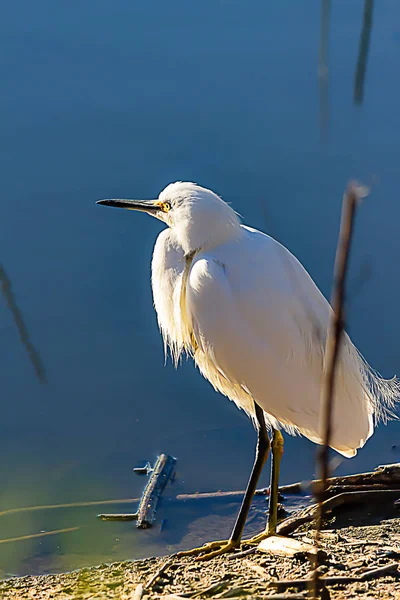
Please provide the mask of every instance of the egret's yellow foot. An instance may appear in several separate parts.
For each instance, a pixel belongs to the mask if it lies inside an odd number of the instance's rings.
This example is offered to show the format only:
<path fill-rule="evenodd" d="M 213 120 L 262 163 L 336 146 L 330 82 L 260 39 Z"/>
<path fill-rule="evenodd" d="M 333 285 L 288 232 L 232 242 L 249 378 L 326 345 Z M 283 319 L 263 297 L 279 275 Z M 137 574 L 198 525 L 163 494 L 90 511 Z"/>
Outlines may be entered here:
<path fill-rule="evenodd" d="M 241 542 L 236 542 L 232 540 L 224 541 L 217 541 L 206 543 L 202 547 L 196 548 L 186 551 L 178 552 L 177 557 L 199 555 L 196 560 L 204 561 L 231 551 L 239 546 Z"/>
<path fill-rule="evenodd" d="M 257 545 L 263 540 L 273 535 L 276 535 L 276 533 L 265 531 L 261 533 L 256 535 L 249 539 L 243 540 L 241 542 L 245 545 Z"/>
<path fill-rule="evenodd" d="M 270 527 L 266 526 L 268 527 L 263 531 L 254 536 L 248 540 L 242 540 L 242 544 L 248 544 L 252 546 L 254 544 L 258 544 L 269 537 L 276 535 L 276 527 Z"/>

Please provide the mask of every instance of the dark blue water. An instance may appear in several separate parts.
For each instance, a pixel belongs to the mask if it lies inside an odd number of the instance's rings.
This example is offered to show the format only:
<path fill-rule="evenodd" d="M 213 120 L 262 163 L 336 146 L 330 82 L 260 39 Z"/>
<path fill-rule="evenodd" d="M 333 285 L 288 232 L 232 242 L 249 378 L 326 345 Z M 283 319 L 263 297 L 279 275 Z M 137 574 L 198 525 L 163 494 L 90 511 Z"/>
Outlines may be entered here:
<path fill-rule="evenodd" d="M 1 467 L 0 509 L 139 496 L 144 480 L 132 476 L 132 468 L 140 459 L 153 460 L 160 451 L 178 457 L 178 475 L 173 492 L 243 489 L 251 466 L 255 434 L 246 417 L 202 379 L 189 361 L 176 372 L 169 362 L 166 368 L 152 303 L 149 277 L 152 248 L 161 224 L 147 216 L 96 207 L 94 201 L 103 197 L 154 197 L 172 180 L 192 180 L 217 191 L 239 211 L 247 224 L 266 230 L 290 248 L 309 270 L 325 294 L 329 296 L 343 190 L 349 178 L 358 178 L 373 189 L 359 212 L 351 270 L 348 315 L 350 333 L 364 355 L 385 377 L 400 372 L 398 307 L 400 302 L 399 255 L 400 8 L 396 0 L 375 3 L 362 105 L 354 105 L 354 82 L 363 18 L 363 1 L 335 1 L 329 18 L 328 77 L 318 79 L 321 3 L 275 2 L 152 2 L 88 0 L 82 3 L 21 0 L 1 7 L 0 32 L 3 48 L 0 59 L 1 168 L 0 260 L 30 339 L 23 344 L 5 295 L 0 298 L 1 398 L 0 445 Z M 2 517 L 2 539 L 80 525 L 80 531 L 31 541 L 8 542 L 0 546 L 0 574 L 46 571 L 164 551 L 209 537 L 227 535 L 237 505 L 224 517 L 225 506 L 188 509 L 183 516 L 170 505 L 167 532 L 132 532 L 130 524 L 98 524 L 93 517 L 101 508 L 40 511 Z M 399 460 L 399 425 L 382 426 L 354 460 L 341 462 L 339 473 L 356 471 Z M 287 438 L 281 478 L 285 482 L 309 478 L 314 472 L 315 447 L 308 440 Z M 28 355 L 26 347 L 44 367 L 47 384 L 40 383 Z M 206 513 L 214 513 L 206 528 Z"/>

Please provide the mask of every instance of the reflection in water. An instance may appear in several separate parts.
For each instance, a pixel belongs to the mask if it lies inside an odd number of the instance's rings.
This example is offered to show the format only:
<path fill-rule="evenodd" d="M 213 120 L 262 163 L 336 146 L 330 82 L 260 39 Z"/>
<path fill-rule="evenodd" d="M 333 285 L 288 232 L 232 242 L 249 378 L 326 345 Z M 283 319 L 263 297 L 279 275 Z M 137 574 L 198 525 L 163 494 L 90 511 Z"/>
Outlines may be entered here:
<path fill-rule="evenodd" d="M 372 23 L 372 17 L 374 0 L 365 0 L 364 6 L 363 25 L 360 37 L 358 61 L 355 74 L 354 85 L 354 103 L 357 105 L 361 105 L 364 97 L 364 87 L 366 68 L 369 48 Z"/>
<path fill-rule="evenodd" d="M 320 127 L 321 141 L 327 142 L 329 123 L 329 99 L 328 76 L 328 58 L 329 36 L 329 24 L 331 5 L 331 0 L 322 0 L 321 5 L 320 30 L 320 40 L 318 62 L 319 101 L 320 107 Z"/>
<path fill-rule="evenodd" d="M 3 265 L 0 264 L 0 280 L 1 288 L 7 304 L 12 314 L 22 342 L 27 352 L 38 378 L 41 383 L 46 383 L 46 375 L 45 368 L 41 359 L 39 353 L 30 340 L 29 332 L 23 318 L 22 313 L 18 306 L 14 297 L 10 280 L 7 275 Z"/>
<path fill-rule="evenodd" d="M 58 535 L 63 533 L 67 533 L 80 530 L 79 526 L 74 527 L 64 528 L 51 531 L 43 531 L 39 533 L 31 534 L 4 539 L 0 539 L 0 544 L 10 543 L 15 542 L 30 540 L 34 539 L 41 538 L 53 535 Z"/>

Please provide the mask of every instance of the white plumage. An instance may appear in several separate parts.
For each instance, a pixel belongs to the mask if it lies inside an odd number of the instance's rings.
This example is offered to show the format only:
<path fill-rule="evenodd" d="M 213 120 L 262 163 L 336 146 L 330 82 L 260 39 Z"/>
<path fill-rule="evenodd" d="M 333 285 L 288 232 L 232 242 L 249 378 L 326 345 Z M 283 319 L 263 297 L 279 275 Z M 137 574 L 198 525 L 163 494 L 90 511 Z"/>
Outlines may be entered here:
<path fill-rule="evenodd" d="M 254 419 L 254 399 L 265 412 L 266 421 L 275 428 L 281 426 L 290 433 L 300 433 L 317 443 L 321 443 L 320 399 L 326 337 L 331 307 L 307 272 L 293 255 L 277 241 L 261 232 L 241 224 L 232 208 L 211 191 L 191 183 L 177 182 L 168 186 L 159 196 L 159 205 L 168 208 L 155 214 L 170 226 L 157 237 L 152 264 L 152 283 L 155 306 L 161 331 L 175 361 L 185 351 L 192 355 L 201 372 L 219 392 L 227 396 Z M 331 446 L 346 457 L 354 456 L 372 434 L 376 423 L 393 415 L 394 406 L 400 395 L 399 380 L 382 380 L 366 363 L 346 334 L 341 349 L 335 395 Z"/>
<path fill-rule="evenodd" d="M 176 365 L 184 351 L 192 356 L 204 377 L 219 391 L 231 399 L 251 417 L 257 430 L 257 443 L 254 464 L 238 515 L 229 540 L 212 542 L 187 554 L 201 554 L 202 561 L 227 552 L 239 545 L 258 480 L 270 450 L 272 459 L 268 520 L 265 532 L 249 541 L 254 544 L 277 531 L 278 484 L 283 442 L 280 426 L 292 434 L 300 433 L 317 443 L 321 443 L 320 404 L 325 365 L 326 338 L 332 309 L 302 265 L 288 250 L 271 237 L 241 224 L 232 208 L 211 191 L 191 183 L 177 182 L 166 187 L 156 201 L 117 199 L 101 200 L 101 204 L 146 212 L 164 221 L 170 227 L 159 235 L 154 250 L 152 264 L 152 284 L 155 307 L 166 350 L 170 350 Z M 335 384 L 331 446 L 346 457 L 354 456 L 372 434 L 376 423 L 394 415 L 395 402 L 400 398 L 400 382 L 396 379 L 384 380 L 369 367 L 348 337 L 343 335 Z M 271 442 L 267 432 L 268 425 L 272 431 Z"/>

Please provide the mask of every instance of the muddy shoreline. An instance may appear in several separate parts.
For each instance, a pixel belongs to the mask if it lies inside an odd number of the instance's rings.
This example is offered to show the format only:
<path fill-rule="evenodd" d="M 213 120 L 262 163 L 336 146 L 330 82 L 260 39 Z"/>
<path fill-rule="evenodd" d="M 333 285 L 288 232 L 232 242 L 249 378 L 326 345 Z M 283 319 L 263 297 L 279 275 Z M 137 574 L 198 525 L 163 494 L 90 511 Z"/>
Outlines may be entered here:
<path fill-rule="evenodd" d="M 296 600 L 309 597 L 315 562 L 313 558 L 315 548 L 315 505 L 297 511 L 279 523 L 277 532 L 283 535 L 290 534 L 291 539 L 304 544 L 295 556 L 277 556 L 243 542 L 240 549 L 205 562 L 199 562 L 192 556 L 179 557 L 176 553 L 169 556 L 103 564 L 60 574 L 14 577 L 0 581 L 0 597 L 5 599 L 76 600 L 115 599 L 124 600 L 198 598 L 262 598 Z M 338 598 L 400 599 L 400 485 L 400 464 L 380 466 L 372 472 L 329 480 L 324 523 L 319 545 L 318 573 L 325 589 L 325 598 Z M 279 546 L 283 538 L 275 538 Z"/>
<path fill-rule="evenodd" d="M 32 598 L 39 600 L 58 599 L 109 599 L 160 598 L 173 595 L 188 598 L 270 598 L 287 596 L 288 600 L 307 596 L 307 585 L 303 581 L 310 577 L 313 568 L 308 559 L 301 555 L 295 558 L 282 558 L 257 552 L 246 556 L 225 555 L 203 563 L 197 562 L 191 557 L 179 558 L 175 555 L 164 557 L 99 565 L 63 574 L 12 578 L 0 582 L 0 597 L 6 600 Z M 321 547 L 328 556 L 320 568 L 321 575 L 329 578 L 328 588 L 331 598 L 378 598 L 387 599 L 400 598 L 400 517 L 365 508 L 362 512 L 346 512 L 330 521 L 322 536 Z M 313 543 L 314 532 L 312 525 L 306 524 L 293 534 L 296 539 Z"/>

